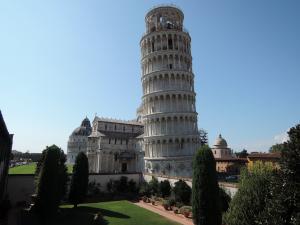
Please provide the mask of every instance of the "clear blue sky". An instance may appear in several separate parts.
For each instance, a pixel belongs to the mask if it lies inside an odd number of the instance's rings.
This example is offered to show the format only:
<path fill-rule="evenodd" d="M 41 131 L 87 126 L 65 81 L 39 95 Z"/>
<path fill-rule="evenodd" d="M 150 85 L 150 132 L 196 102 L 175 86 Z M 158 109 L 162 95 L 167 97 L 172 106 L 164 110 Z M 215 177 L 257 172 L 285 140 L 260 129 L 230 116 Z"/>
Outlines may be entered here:
<path fill-rule="evenodd" d="M 97 0 L 77 1 L 70 0 L 32 1 L 20 1 L 2 0 L 0 4 L 0 107 L 10 132 L 15 134 L 13 148 L 22 151 L 40 152 L 46 145 L 57 144 L 66 151 L 68 137 L 86 115 L 92 120 L 95 114 L 100 116 L 124 119 L 132 119 L 141 101 L 140 64 L 140 54 L 139 41 L 145 29 L 144 16 L 149 9 L 158 4 L 171 2 L 137 0 L 101 1 Z M 196 77 L 197 106 L 199 127 L 205 128 L 208 132 L 211 145 L 219 133 L 223 134 L 230 146 L 235 150 L 243 149 L 265 151 L 274 143 L 281 141 L 286 130 L 300 121 L 300 1 L 294 0 L 250 0 L 218 0 L 172 1 L 186 14 L 184 23 L 192 38 L 193 71 Z"/>

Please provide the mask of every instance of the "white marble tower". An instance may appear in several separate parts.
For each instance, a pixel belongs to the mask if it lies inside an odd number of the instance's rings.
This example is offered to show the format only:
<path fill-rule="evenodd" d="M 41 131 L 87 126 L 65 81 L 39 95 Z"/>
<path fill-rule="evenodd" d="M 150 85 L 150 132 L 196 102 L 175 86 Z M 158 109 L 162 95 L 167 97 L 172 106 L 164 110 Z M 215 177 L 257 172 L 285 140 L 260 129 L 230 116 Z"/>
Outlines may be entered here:
<path fill-rule="evenodd" d="M 144 143 L 143 147 L 145 152 L 145 172 L 154 174 L 181 177 L 191 177 L 192 173 L 192 158 L 196 150 L 200 145 L 197 123 L 197 114 L 195 106 L 194 75 L 192 71 L 191 40 L 189 33 L 183 27 L 184 13 L 175 6 L 157 6 L 148 12 L 145 17 L 146 27 L 146 32 L 143 36 L 140 42 L 142 57 L 141 61 L 142 71 L 143 99 L 142 97 L 142 121 L 144 125 Z"/>

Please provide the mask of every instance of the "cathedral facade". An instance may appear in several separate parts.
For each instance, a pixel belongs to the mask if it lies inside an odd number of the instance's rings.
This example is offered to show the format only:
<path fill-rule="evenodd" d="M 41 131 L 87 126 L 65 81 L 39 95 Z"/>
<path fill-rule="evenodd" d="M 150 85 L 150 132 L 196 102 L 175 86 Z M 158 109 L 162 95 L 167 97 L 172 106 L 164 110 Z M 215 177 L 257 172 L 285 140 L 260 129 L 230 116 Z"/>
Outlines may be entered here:
<path fill-rule="evenodd" d="M 68 162 L 74 162 L 74 156 L 80 151 L 87 152 L 91 172 L 143 172 L 148 174 L 181 177 L 192 177 L 192 159 L 195 152 L 200 147 L 200 139 L 197 124 L 197 114 L 195 106 L 196 96 L 194 89 L 194 75 L 192 70 L 191 39 L 190 35 L 183 27 L 184 13 L 175 6 L 159 6 L 149 11 L 145 16 L 146 32 L 142 37 L 140 42 L 141 52 L 141 78 L 143 90 L 142 103 L 138 110 L 138 118 L 133 121 L 121 121 L 95 117 L 93 124 L 85 129 L 80 127 L 74 130 L 69 139 L 68 150 Z M 90 132 L 84 132 L 80 130 L 87 130 Z"/>

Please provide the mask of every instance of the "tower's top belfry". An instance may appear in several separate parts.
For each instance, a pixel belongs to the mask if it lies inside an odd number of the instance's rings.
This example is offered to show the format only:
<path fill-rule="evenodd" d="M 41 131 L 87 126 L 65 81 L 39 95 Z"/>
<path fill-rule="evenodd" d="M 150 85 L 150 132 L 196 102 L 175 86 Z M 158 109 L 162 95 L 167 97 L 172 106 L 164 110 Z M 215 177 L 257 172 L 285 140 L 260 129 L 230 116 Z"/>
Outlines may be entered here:
<path fill-rule="evenodd" d="M 145 17 L 146 27 L 146 32 L 147 34 L 155 31 L 172 30 L 182 31 L 183 27 L 183 23 L 184 15 L 182 11 L 176 6 L 172 5 L 164 5 L 162 6 L 158 6 L 152 9 L 147 13 Z"/>

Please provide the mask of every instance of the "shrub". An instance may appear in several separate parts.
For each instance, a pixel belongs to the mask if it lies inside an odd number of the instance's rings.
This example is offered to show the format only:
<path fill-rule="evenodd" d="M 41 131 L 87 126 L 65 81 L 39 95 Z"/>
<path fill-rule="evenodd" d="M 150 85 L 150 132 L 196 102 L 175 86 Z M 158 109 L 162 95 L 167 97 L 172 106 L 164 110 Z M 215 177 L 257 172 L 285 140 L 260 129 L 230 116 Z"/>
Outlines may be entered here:
<path fill-rule="evenodd" d="M 128 178 L 124 176 L 121 176 L 120 179 L 119 187 L 117 187 L 117 190 L 120 192 L 127 192 L 128 190 Z"/>
<path fill-rule="evenodd" d="M 130 181 L 129 179 L 128 186 L 128 191 L 134 193 L 137 191 L 136 183 L 132 178 Z"/>
<path fill-rule="evenodd" d="M 176 214 L 180 213 L 179 212 L 179 208 L 177 207 L 173 207 L 173 212 Z"/>
<path fill-rule="evenodd" d="M 178 208 L 180 208 L 185 205 L 181 202 L 176 202 L 175 206 Z"/>
<path fill-rule="evenodd" d="M 168 200 L 164 200 L 162 204 L 162 206 L 163 206 L 165 210 L 169 210 L 170 208 L 170 201 Z"/>
<path fill-rule="evenodd" d="M 147 182 L 143 182 L 140 186 L 139 192 L 140 196 L 144 196 L 144 195 L 148 197 L 150 197 L 151 193 L 150 187 L 148 183 Z"/>
<path fill-rule="evenodd" d="M 110 179 L 106 185 L 107 190 L 110 194 L 113 190 L 113 181 Z"/>
<path fill-rule="evenodd" d="M 167 180 L 163 180 L 165 181 L 161 181 L 159 185 L 159 191 L 160 195 L 164 198 L 170 196 L 171 190 L 171 186 L 169 181 Z"/>
<path fill-rule="evenodd" d="M 159 191 L 159 183 L 157 179 L 157 177 L 156 179 L 153 175 L 152 178 L 152 179 L 149 183 L 150 191 L 152 195 L 157 195 Z"/>
<path fill-rule="evenodd" d="M 192 207 L 190 206 L 184 206 L 182 207 L 181 207 L 179 211 L 181 211 L 179 212 L 185 216 L 185 217 L 189 217 L 192 211 Z"/>
<path fill-rule="evenodd" d="M 191 188 L 187 185 L 185 181 L 181 180 L 180 180 L 176 182 L 174 187 L 173 189 L 174 195 L 175 193 L 175 198 L 176 202 L 182 202 L 186 204 L 188 204 L 190 203 L 191 193 Z"/>
<path fill-rule="evenodd" d="M 147 196 L 143 196 L 142 199 L 143 202 L 147 202 L 148 197 Z"/>
<path fill-rule="evenodd" d="M 170 200 L 169 198 L 169 202 L 170 206 L 175 206 L 176 204 L 176 203 L 175 199 L 171 198 Z"/>
<path fill-rule="evenodd" d="M 97 195 L 101 193 L 100 189 L 101 187 L 101 185 L 100 184 L 95 182 L 96 181 L 91 181 L 93 182 L 88 183 L 88 189 L 87 191 L 89 196 Z"/>

